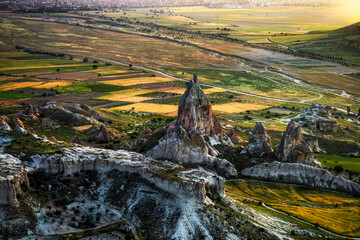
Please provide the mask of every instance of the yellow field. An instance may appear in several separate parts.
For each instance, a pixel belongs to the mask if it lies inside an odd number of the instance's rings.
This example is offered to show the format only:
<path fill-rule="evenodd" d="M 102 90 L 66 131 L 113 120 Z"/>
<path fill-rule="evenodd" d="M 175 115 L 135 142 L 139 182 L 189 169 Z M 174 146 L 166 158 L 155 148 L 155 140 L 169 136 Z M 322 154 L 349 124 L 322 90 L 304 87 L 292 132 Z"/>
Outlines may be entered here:
<path fill-rule="evenodd" d="M 228 192 L 252 199 L 263 202 L 268 205 L 274 208 L 290 214 L 313 224 L 318 224 L 322 227 L 343 235 L 360 237 L 360 199 L 348 194 L 290 185 L 282 183 L 274 183 L 251 180 L 240 180 L 238 181 L 230 181 L 226 183 L 225 190 Z M 228 194 L 229 197 L 242 201 L 242 198 L 238 198 L 234 195 Z"/>
<path fill-rule="evenodd" d="M 7 91 L 17 89 L 29 87 L 31 87 L 42 84 L 44 82 L 7 82 L 9 83 L 1 84 L 0 87 L 0 91 Z"/>
<path fill-rule="evenodd" d="M 236 113 L 245 112 L 248 110 L 252 110 L 250 111 L 256 110 L 260 110 L 264 109 L 269 108 L 269 106 L 257 104 L 241 103 L 236 102 L 232 102 L 230 103 L 220 104 L 212 105 L 213 110 L 215 111 L 229 113 Z"/>
<path fill-rule="evenodd" d="M 148 84 L 160 82 L 165 82 L 174 81 L 174 79 L 161 77 L 145 77 L 141 78 L 136 78 L 122 79 L 116 80 L 102 81 L 102 83 L 114 85 L 123 86 L 131 86 L 141 84 Z"/>
<path fill-rule="evenodd" d="M 292 206 L 281 204 L 273 204 L 272 207 L 289 213 L 300 218 L 313 223 L 318 223 L 320 227 L 325 227 L 332 230 L 332 231 L 350 236 L 358 237 L 360 235 L 358 231 L 360 228 L 360 207 L 349 207 L 327 208 L 317 208 L 315 211 L 313 207 L 296 206 Z M 355 233 L 358 232 L 358 234 Z"/>
<path fill-rule="evenodd" d="M 206 89 L 202 90 L 206 93 L 205 94 L 217 93 L 220 92 L 224 92 L 228 91 L 223 89 L 217 88 L 208 88 L 210 89 Z"/>
<path fill-rule="evenodd" d="M 117 107 L 111 108 L 108 110 L 131 110 L 133 109 L 134 111 L 145 112 L 157 113 L 161 114 L 173 112 L 178 110 L 178 106 L 174 105 L 158 104 L 150 103 L 135 103 L 133 104 Z"/>
<path fill-rule="evenodd" d="M 47 88 L 50 88 L 70 85 L 72 84 L 72 82 L 60 81 L 55 81 L 53 82 L 46 82 L 39 85 L 36 85 L 31 88 L 35 88 L 40 89 L 45 88 L 43 89 Z"/>
<path fill-rule="evenodd" d="M 184 94 L 184 93 L 186 89 L 187 88 L 175 87 L 168 87 L 166 88 L 162 88 L 154 89 L 154 91 L 159 92 L 173 93 L 178 94 Z"/>
<path fill-rule="evenodd" d="M 119 101 L 134 102 L 138 102 L 147 100 L 151 100 L 153 98 L 143 97 L 138 97 L 138 95 L 149 93 L 153 92 L 153 91 L 142 89 L 128 89 L 130 90 L 126 90 L 111 92 L 109 93 L 104 96 L 97 97 L 96 99 L 106 100 L 113 101 Z"/>
<path fill-rule="evenodd" d="M 78 131 L 83 131 L 87 130 L 93 126 L 91 125 L 85 125 L 81 126 L 74 127 L 72 128 Z"/>

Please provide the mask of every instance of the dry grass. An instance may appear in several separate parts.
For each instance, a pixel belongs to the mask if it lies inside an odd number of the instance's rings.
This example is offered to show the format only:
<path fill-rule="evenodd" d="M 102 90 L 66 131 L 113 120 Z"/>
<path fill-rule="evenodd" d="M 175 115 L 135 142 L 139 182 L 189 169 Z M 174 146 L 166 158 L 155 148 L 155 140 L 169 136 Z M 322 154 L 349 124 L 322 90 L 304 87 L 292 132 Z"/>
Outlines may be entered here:
<path fill-rule="evenodd" d="M 360 232 L 358 231 L 360 228 L 360 207 L 349 207 L 327 208 L 316 208 L 301 206 L 292 206 L 280 204 L 272 204 L 273 207 L 280 210 L 291 214 L 305 220 L 326 228 L 332 231 L 354 237 L 360 237 Z"/>
<path fill-rule="evenodd" d="M 9 82 L 0 85 L 0 91 L 6 91 L 18 89 L 23 88 L 32 87 L 34 86 L 43 84 L 43 82 Z"/>
<path fill-rule="evenodd" d="M 123 86 L 130 86 L 142 84 L 149 84 L 154 83 L 165 82 L 174 81 L 174 79 L 161 77 L 145 77 L 141 78 L 135 78 L 123 79 L 106 81 L 102 81 L 102 83 L 114 85 Z"/>
<path fill-rule="evenodd" d="M 150 100 L 153 98 L 143 97 L 136 97 L 139 95 L 153 92 L 153 91 L 142 89 L 128 89 L 130 90 L 126 90 L 111 92 L 103 96 L 97 97 L 96 99 L 106 100 L 113 101 L 126 101 L 131 100 L 133 100 L 128 102 L 136 102 L 148 100 Z"/>
<path fill-rule="evenodd" d="M 184 93 L 186 89 L 187 88 L 175 87 L 168 87 L 166 88 L 162 88 L 154 89 L 154 91 L 161 92 L 171 93 L 180 94 L 184 94 Z"/>
<path fill-rule="evenodd" d="M 142 112 L 148 112 L 161 114 L 165 114 L 175 112 L 179 106 L 162 104 L 146 103 L 135 103 L 133 104 L 117 107 L 111 108 L 109 109 L 113 111 L 116 110 L 132 110 Z"/>
<path fill-rule="evenodd" d="M 245 112 L 248 110 L 252 111 L 253 110 L 260 110 L 264 109 L 269 108 L 269 106 L 257 104 L 242 103 L 234 102 L 230 102 L 232 103 L 218 104 L 212 106 L 212 107 L 214 111 L 222 112 L 227 113 L 236 113 Z"/>
<path fill-rule="evenodd" d="M 222 92 L 224 92 L 228 91 L 223 89 L 217 88 L 211 88 L 203 90 L 205 93 L 206 94 L 217 93 Z"/>
<path fill-rule="evenodd" d="M 34 86 L 31 88 L 44 89 L 57 87 L 71 85 L 72 83 L 73 82 L 59 81 L 56 81 L 52 82 L 46 82 L 39 85 Z"/>
<path fill-rule="evenodd" d="M 74 130 L 80 131 L 84 131 L 89 129 L 93 126 L 91 125 L 85 125 L 81 126 L 73 127 Z"/>

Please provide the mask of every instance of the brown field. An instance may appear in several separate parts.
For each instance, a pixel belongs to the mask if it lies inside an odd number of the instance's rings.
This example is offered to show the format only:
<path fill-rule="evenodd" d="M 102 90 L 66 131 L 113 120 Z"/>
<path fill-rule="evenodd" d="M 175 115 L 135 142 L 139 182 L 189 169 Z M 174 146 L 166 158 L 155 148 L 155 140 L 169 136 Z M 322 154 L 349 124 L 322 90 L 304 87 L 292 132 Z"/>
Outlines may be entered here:
<path fill-rule="evenodd" d="M 172 113 L 177 111 L 178 106 L 174 105 L 159 104 L 149 103 L 136 103 L 132 104 L 118 107 L 111 108 L 109 109 L 113 111 L 116 110 L 132 110 L 140 112 L 148 112 L 162 114 L 167 114 Z"/>
<path fill-rule="evenodd" d="M 46 82 L 39 85 L 34 86 L 31 88 L 36 88 L 41 89 L 57 87 L 71 85 L 72 83 L 73 82 L 59 81 L 55 81 L 51 82 Z"/>
<path fill-rule="evenodd" d="M 43 82 L 6 82 L 8 83 L 1 84 L 0 87 L 0 91 L 7 91 L 17 89 L 31 87 L 38 85 L 43 84 Z"/>
<path fill-rule="evenodd" d="M 58 79 L 64 79 L 73 80 L 81 78 L 89 78 L 98 76 L 99 75 L 95 73 L 83 72 L 68 72 L 64 73 L 46 74 L 35 76 L 38 78 L 55 80 Z"/>
<path fill-rule="evenodd" d="M 260 110 L 264 109 L 269 108 L 269 106 L 257 104 L 242 103 L 236 102 L 230 102 L 232 103 L 218 104 L 212 106 L 212 107 L 214 111 L 228 113 L 238 113 L 245 112 L 248 110 L 252 111 L 255 110 Z"/>
<path fill-rule="evenodd" d="M 142 84 L 149 84 L 153 83 L 166 82 L 175 81 L 174 79 L 161 77 L 142 77 L 144 78 L 140 78 L 122 79 L 118 80 L 102 81 L 102 83 L 113 85 L 124 86 L 130 86 Z"/>
<path fill-rule="evenodd" d="M 143 97 L 136 97 L 139 95 L 153 92 L 153 91 L 142 89 L 128 89 L 130 90 L 126 90 L 111 92 L 103 96 L 98 97 L 95 99 L 99 99 L 113 101 L 121 101 L 126 102 L 127 100 L 125 99 L 129 99 L 135 102 L 143 101 L 147 100 L 151 100 L 153 98 Z"/>

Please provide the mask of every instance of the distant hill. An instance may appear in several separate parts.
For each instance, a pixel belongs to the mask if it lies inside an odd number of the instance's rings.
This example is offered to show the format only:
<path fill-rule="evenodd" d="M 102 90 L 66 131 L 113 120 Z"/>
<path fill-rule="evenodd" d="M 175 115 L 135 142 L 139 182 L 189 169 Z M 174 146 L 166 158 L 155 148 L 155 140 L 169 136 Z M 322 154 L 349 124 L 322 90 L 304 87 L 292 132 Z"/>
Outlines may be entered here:
<path fill-rule="evenodd" d="M 331 31 L 323 32 L 310 32 L 306 34 L 299 35 L 281 36 L 271 37 L 270 39 L 275 42 L 283 44 L 292 48 L 296 50 L 301 50 L 314 53 L 343 59 L 347 62 L 360 64 L 360 21 L 351 25 L 338 29 Z"/>

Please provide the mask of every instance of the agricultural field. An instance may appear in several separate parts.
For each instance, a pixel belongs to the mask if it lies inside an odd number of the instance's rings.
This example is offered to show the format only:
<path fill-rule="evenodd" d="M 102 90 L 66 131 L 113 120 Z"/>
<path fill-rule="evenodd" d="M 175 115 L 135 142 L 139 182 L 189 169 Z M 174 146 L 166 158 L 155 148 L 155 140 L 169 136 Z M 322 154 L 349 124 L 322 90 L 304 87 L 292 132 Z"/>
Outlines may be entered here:
<path fill-rule="evenodd" d="M 211 42 L 205 39 L 195 39 L 201 47 L 223 52 L 225 55 L 218 54 L 186 44 L 182 44 L 137 34 L 86 28 L 45 21 L 40 28 L 34 20 L 13 19 L 9 17 L 2 19 L 3 24 L 0 29 L 4 39 L 9 39 L 14 28 L 14 34 L 19 36 L 17 44 L 35 48 L 85 55 L 93 55 L 117 61 L 121 63 L 137 65 L 154 69 L 185 79 L 189 81 L 194 73 L 198 75 L 201 82 L 237 91 L 246 92 L 267 97 L 279 98 L 301 102 L 315 102 L 323 104 L 337 104 L 345 110 L 348 104 L 354 109 L 360 108 L 360 102 L 334 94 L 328 99 L 324 99 L 322 86 L 318 89 L 300 84 L 296 84 L 288 78 L 273 72 L 264 72 L 260 67 L 254 67 L 252 61 L 261 61 L 265 64 L 278 65 L 270 61 L 281 61 L 282 74 L 289 74 L 297 77 L 301 76 L 305 82 L 312 84 L 320 84 L 312 77 L 325 69 L 335 78 L 339 80 L 345 90 L 355 94 L 359 93 L 354 79 L 333 72 L 341 70 L 339 66 L 333 67 L 330 63 L 314 62 L 294 62 L 297 58 L 278 53 L 271 54 L 264 50 L 247 48 L 241 45 L 235 45 L 231 48 L 224 48 L 224 42 L 218 41 Z M 122 70 L 117 70 L 110 66 L 106 68 L 93 69 L 93 64 L 80 63 L 76 66 L 62 67 L 62 73 L 73 71 L 95 73 L 105 76 L 119 75 L 119 79 L 104 79 L 110 84 L 132 85 L 134 83 L 122 81 L 131 77 L 136 79 L 137 75 L 142 77 L 147 74 L 139 69 L 129 74 L 130 69 Z M 44 68 L 42 74 L 53 74 L 56 68 Z M 151 74 L 148 74 L 149 81 L 144 79 L 141 85 L 152 84 Z M 323 84 L 335 87 L 337 81 L 328 81 Z M 19 74 L 23 74 L 26 69 L 18 69 Z M 248 57 L 248 60 L 241 60 L 240 56 Z M 10 71 L 16 70 L 4 70 L 5 75 Z M 289 65 L 289 68 L 282 67 Z M 267 59 L 271 57 L 276 59 Z"/>
<path fill-rule="evenodd" d="M 360 202 L 359 198 L 346 194 L 328 191 L 324 191 L 298 186 L 280 183 L 273 183 L 251 180 L 238 180 L 236 181 L 228 181 L 226 184 L 226 190 L 228 197 L 232 198 L 244 204 L 249 204 L 246 198 L 261 202 L 274 209 L 285 213 L 284 215 L 278 214 L 276 211 L 266 210 L 268 214 L 283 218 L 288 214 L 308 222 L 316 227 L 319 226 L 332 232 L 351 237 L 359 237 L 360 219 L 360 215 L 359 206 Z M 261 211 L 265 211 L 265 207 L 256 207 Z"/>

